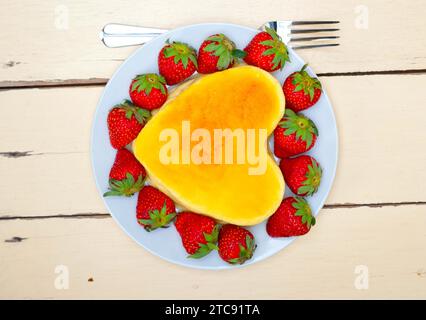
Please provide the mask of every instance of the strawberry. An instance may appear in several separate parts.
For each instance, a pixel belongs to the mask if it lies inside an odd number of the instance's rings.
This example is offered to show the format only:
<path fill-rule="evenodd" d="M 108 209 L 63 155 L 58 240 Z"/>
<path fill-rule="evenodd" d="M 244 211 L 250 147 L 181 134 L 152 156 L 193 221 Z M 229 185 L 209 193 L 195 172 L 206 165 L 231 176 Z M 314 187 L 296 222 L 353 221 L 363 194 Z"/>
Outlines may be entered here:
<path fill-rule="evenodd" d="M 191 212 L 183 212 L 179 213 L 175 221 L 175 226 L 181 237 L 184 248 L 189 254 L 188 258 L 201 258 L 205 256 L 213 250 L 217 250 L 216 244 L 219 231 L 219 225 L 211 218 Z"/>
<path fill-rule="evenodd" d="M 144 108 L 148 110 L 152 110 L 161 107 L 167 99 L 167 88 L 165 84 L 166 83 L 165 78 L 161 76 L 153 73 L 149 74 L 144 74 L 136 76 L 132 81 L 130 86 L 129 91 L 130 96 L 133 103 L 140 107 Z"/>
<path fill-rule="evenodd" d="M 286 46 L 274 30 L 270 28 L 266 28 L 266 30 L 257 34 L 249 43 L 244 50 L 247 54 L 244 60 L 247 64 L 253 65 L 263 69 L 269 72 L 275 71 L 284 67 L 286 61 L 289 61 L 288 51 Z"/>
<path fill-rule="evenodd" d="M 285 81 L 283 85 L 283 89 L 286 101 L 286 108 L 289 108 L 296 112 L 307 109 L 315 104 L 319 100 L 322 91 L 322 87 L 320 81 L 316 78 L 311 77 L 306 70 L 307 64 L 305 64 L 300 71 L 292 73 Z"/>
<path fill-rule="evenodd" d="M 135 139 L 151 115 L 149 111 L 136 106 L 126 99 L 120 104 L 112 108 L 109 113 L 107 119 L 107 125 L 108 125 L 110 141 L 113 148 L 118 149 L 123 148 Z"/>
<path fill-rule="evenodd" d="M 309 150 L 314 146 L 318 135 L 318 131 L 313 121 L 301 114 L 297 114 L 290 109 L 286 109 L 284 117 L 274 131 L 274 152 L 277 157 L 284 158 L 300 154 Z"/>
<path fill-rule="evenodd" d="M 109 178 L 109 191 L 103 194 L 105 196 L 131 196 L 142 189 L 146 172 L 143 166 L 141 165 L 130 151 L 126 149 L 121 149 L 117 151 L 114 163 L 110 171 Z"/>
<path fill-rule="evenodd" d="M 315 217 L 313 217 L 310 207 L 306 200 L 300 197 L 287 197 L 282 202 L 277 210 L 268 220 L 266 228 L 268 234 L 272 237 L 286 237 L 305 235 L 315 223 Z"/>
<path fill-rule="evenodd" d="M 136 211 L 138 223 L 142 225 L 147 231 L 151 231 L 161 227 L 164 228 L 176 217 L 174 202 L 166 195 L 157 189 L 151 186 L 145 186 L 139 193 Z"/>
<path fill-rule="evenodd" d="M 285 182 L 292 192 L 300 196 L 310 196 L 316 192 L 320 184 L 322 174 L 322 170 L 317 161 L 313 157 L 306 155 L 302 155 L 294 158 L 281 159 L 280 168 L 283 174 Z"/>
<path fill-rule="evenodd" d="M 158 58 L 159 72 L 165 79 L 168 85 L 173 85 L 178 83 L 186 79 L 192 75 L 196 71 L 197 65 L 197 59 L 195 50 L 187 44 L 179 42 L 174 42 L 170 43 L 167 41 L 165 45 L 160 52 Z"/>
<path fill-rule="evenodd" d="M 218 242 L 219 252 L 220 257 L 225 261 L 232 264 L 243 264 L 247 260 L 251 258 L 256 248 L 254 237 L 250 231 L 241 227 L 234 225 L 229 224 L 222 226 L 222 227 L 219 233 L 219 238 Z"/>
<path fill-rule="evenodd" d="M 207 38 L 201 45 L 198 51 L 198 72 L 203 74 L 212 73 L 218 71 L 227 69 L 233 66 L 238 58 L 243 58 L 246 54 L 244 51 L 236 49 L 235 44 L 228 38 L 223 34 L 216 34 Z"/>

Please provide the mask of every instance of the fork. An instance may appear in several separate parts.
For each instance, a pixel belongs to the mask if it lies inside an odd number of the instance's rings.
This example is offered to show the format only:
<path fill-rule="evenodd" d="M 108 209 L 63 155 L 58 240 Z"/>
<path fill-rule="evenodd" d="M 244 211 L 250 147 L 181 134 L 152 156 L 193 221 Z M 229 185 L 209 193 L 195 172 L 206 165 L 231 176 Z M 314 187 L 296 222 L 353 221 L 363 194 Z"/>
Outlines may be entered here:
<path fill-rule="evenodd" d="M 338 21 L 301 21 L 282 20 L 266 22 L 258 30 L 264 30 L 268 27 L 274 29 L 286 44 L 293 49 L 308 49 L 322 47 L 331 47 L 340 45 L 336 40 L 340 36 L 333 35 L 341 29 L 335 28 L 327 28 L 326 25 L 335 25 L 341 23 Z M 167 29 L 153 28 L 111 23 L 104 26 L 101 33 L 101 39 L 105 46 L 112 48 L 141 45 L 162 34 L 168 31 Z"/>

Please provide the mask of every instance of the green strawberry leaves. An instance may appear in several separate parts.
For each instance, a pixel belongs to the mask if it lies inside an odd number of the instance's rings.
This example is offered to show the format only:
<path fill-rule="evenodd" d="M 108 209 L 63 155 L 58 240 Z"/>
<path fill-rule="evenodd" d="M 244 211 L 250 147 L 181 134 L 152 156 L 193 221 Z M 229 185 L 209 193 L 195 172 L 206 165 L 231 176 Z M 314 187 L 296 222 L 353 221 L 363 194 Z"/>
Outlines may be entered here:
<path fill-rule="evenodd" d="M 275 55 L 272 61 L 273 65 L 273 69 L 280 68 L 281 71 L 284 66 L 286 61 L 290 61 L 288 53 L 288 50 L 286 46 L 283 42 L 281 38 L 276 32 L 276 31 L 270 28 L 266 27 L 266 32 L 273 38 L 259 43 L 263 45 L 269 47 L 269 48 L 264 51 L 261 55 Z"/>
<path fill-rule="evenodd" d="M 167 211 L 166 200 L 160 211 L 157 209 L 149 211 L 149 219 L 139 219 L 138 222 L 144 225 L 145 230 L 149 232 L 154 230 L 158 228 L 164 228 L 168 227 L 168 224 L 176 217 L 176 213 L 175 212 L 171 213 L 167 213 Z"/>
<path fill-rule="evenodd" d="M 321 181 L 322 174 L 322 170 L 318 163 L 315 159 L 312 158 L 312 160 L 311 165 L 308 165 L 308 169 L 306 174 L 306 178 L 300 187 L 298 188 L 297 193 L 301 195 L 311 196 L 313 194 L 317 191 Z"/>
<path fill-rule="evenodd" d="M 224 70 L 234 63 L 236 59 L 240 58 L 244 58 L 247 54 L 242 50 L 236 49 L 235 44 L 228 38 L 223 34 L 217 34 L 207 38 L 206 41 L 212 41 L 204 47 L 203 51 L 212 53 L 219 58 L 217 62 L 217 70 Z"/>
<path fill-rule="evenodd" d="M 307 201 L 304 199 L 300 197 L 294 197 L 295 201 L 291 205 L 296 209 L 295 216 L 300 216 L 302 220 L 302 223 L 307 225 L 308 228 L 315 225 L 316 221 L 314 216 L 312 214 L 311 209 Z"/>
<path fill-rule="evenodd" d="M 136 90 L 139 94 L 143 90 L 147 96 L 151 93 L 152 89 L 155 88 L 161 91 L 162 94 L 166 94 L 166 88 L 165 90 L 166 80 L 161 75 L 157 75 L 157 74 L 152 73 L 150 74 L 144 74 L 136 76 L 132 85 L 131 90 L 132 92 Z"/>
<path fill-rule="evenodd" d="M 229 263 L 234 264 L 242 264 L 247 260 L 248 260 L 252 257 L 255 250 L 257 246 L 254 239 L 248 235 L 246 235 L 245 242 L 245 246 L 242 244 L 239 245 L 240 252 L 239 253 L 239 257 L 237 258 L 232 259 L 228 260 Z"/>
<path fill-rule="evenodd" d="M 116 107 L 121 109 L 125 111 L 125 114 L 126 118 L 130 120 L 132 116 L 136 116 L 135 117 L 139 123 L 143 125 L 144 124 L 151 118 L 151 114 L 148 110 L 138 107 L 128 100 L 124 100 L 121 104 L 117 105 Z"/>
<path fill-rule="evenodd" d="M 216 244 L 218 240 L 219 230 L 219 225 L 216 225 L 213 230 L 212 233 L 208 234 L 209 233 L 204 233 L 204 237 L 206 241 L 206 244 L 202 243 L 199 243 L 199 248 L 195 253 L 188 256 L 188 258 L 191 258 L 198 259 L 203 257 L 210 253 L 213 250 L 218 250 L 218 248 Z"/>
<path fill-rule="evenodd" d="M 311 77 L 307 72 L 306 70 L 307 64 L 305 64 L 300 71 L 295 73 L 292 78 L 292 82 L 295 87 L 293 92 L 300 92 L 302 89 L 305 95 L 309 95 L 311 102 L 314 98 L 315 92 L 315 90 L 322 90 L 322 87 L 320 81 L 316 78 Z"/>
<path fill-rule="evenodd" d="M 196 53 L 195 49 L 184 43 L 180 42 L 174 42 L 170 43 L 168 39 L 166 42 L 167 44 L 163 52 L 166 58 L 174 57 L 174 63 L 177 65 L 181 60 L 184 69 L 186 69 L 190 60 L 196 67 L 198 67 Z"/>
<path fill-rule="evenodd" d="M 128 172 L 126 174 L 126 178 L 121 180 L 109 179 L 109 190 L 103 194 L 104 197 L 111 196 L 127 196 L 127 197 L 131 196 L 142 189 L 144 185 L 144 178 L 141 174 L 135 182 L 133 175 Z"/>
<path fill-rule="evenodd" d="M 245 51 L 238 49 L 234 49 L 231 53 L 233 57 L 240 59 L 242 59 L 246 57 L 247 53 Z"/>
<path fill-rule="evenodd" d="M 301 139 L 302 141 L 306 142 L 306 148 L 309 148 L 312 144 L 314 136 L 318 136 L 318 130 L 316 126 L 312 120 L 308 118 L 301 114 L 297 114 L 290 109 L 286 109 L 283 119 L 279 124 L 282 128 L 287 129 L 284 131 L 284 135 L 288 136 L 295 133 L 297 140 Z"/>

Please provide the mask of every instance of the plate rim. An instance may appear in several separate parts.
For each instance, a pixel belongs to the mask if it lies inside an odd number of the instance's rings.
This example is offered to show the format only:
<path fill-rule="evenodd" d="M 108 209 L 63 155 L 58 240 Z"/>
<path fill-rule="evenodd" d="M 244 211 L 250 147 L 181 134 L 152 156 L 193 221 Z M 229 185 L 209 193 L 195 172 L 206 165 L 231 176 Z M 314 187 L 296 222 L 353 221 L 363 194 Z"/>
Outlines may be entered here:
<path fill-rule="evenodd" d="M 155 37 L 143 45 L 140 46 L 125 59 L 113 73 L 103 89 L 101 94 L 98 99 L 92 121 L 90 139 L 90 153 L 92 174 L 94 178 L 97 191 L 109 213 L 115 222 L 137 245 L 142 247 L 156 257 L 173 264 L 189 268 L 203 270 L 222 270 L 237 269 L 250 266 L 263 261 L 280 252 L 285 248 L 291 245 L 298 237 L 287 238 L 289 243 L 275 251 L 267 253 L 257 260 L 250 260 L 241 265 L 230 265 L 226 264 L 219 266 L 191 265 L 180 261 L 174 260 L 166 256 L 162 255 L 141 243 L 125 228 L 115 216 L 106 200 L 103 196 L 102 188 L 97 178 L 96 173 L 94 155 L 94 147 L 96 120 L 99 116 L 101 102 L 104 98 L 113 79 L 124 67 L 128 60 L 139 54 L 145 45 L 159 38 Z M 320 202 L 317 211 L 312 214 L 318 216 L 330 194 L 331 188 L 333 187 L 338 164 L 339 146 L 339 132 L 333 106 L 326 91 L 323 86 L 323 96 L 327 101 L 330 108 L 334 127 L 336 147 L 333 155 L 335 164 L 332 170 L 330 184 L 326 191 L 326 195 Z M 191 27 L 192 28 L 207 26 L 236 27 L 251 32 L 259 32 L 259 30 L 248 26 L 232 23 L 210 22 L 204 22 L 202 23 L 190 24 L 171 29 L 159 36 L 166 37 L 171 34 Z M 306 61 L 290 47 L 288 49 L 304 63 Z M 309 65 L 308 70 L 315 76 L 317 76 Z"/>

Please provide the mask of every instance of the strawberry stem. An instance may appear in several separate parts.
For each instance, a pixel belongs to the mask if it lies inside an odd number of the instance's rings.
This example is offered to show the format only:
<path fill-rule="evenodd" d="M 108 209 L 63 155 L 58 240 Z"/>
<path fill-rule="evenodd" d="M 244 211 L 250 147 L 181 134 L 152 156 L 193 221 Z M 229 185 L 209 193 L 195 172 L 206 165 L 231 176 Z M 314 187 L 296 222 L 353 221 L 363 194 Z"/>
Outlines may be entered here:
<path fill-rule="evenodd" d="M 175 212 L 169 213 L 167 213 L 167 208 L 166 201 L 164 201 L 164 203 L 161 209 L 161 210 L 156 209 L 148 212 L 149 218 L 150 219 L 140 219 L 137 221 L 143 225 L 144 225 L 145 230 L 149 232 L 159 228 L 164 228 L 166 227 L 173 221 L 177 214 Z"/>
<path fill-rule="evenodd" d="M 135 182 L 134 176 L 127 171 L 126 178 L 121 180 L 109 179 L 109 190 L 103 194 L 104 197 L 111 196 L 124 196 L 129 197 L 138 192 L 143 188 L 144 184 L 144 178 L 141 173 L 138 178 Z"/>
<path fill-rule="evenodd" d="M 206 233 L 204 233 L 204 237 L 206 241 L 206 243 L 199 243 L 199 248 L 195 253 L 188 256 L 188 258 L 200 259 L 208 254 L 212 251 L 214 250 L 218 250 L 218 248 L 216 244 L 218 240 L 218 238 L 220 226 L 217 224 L 214 228 L 210 234 Z"/>

